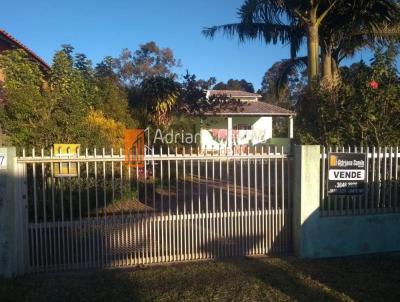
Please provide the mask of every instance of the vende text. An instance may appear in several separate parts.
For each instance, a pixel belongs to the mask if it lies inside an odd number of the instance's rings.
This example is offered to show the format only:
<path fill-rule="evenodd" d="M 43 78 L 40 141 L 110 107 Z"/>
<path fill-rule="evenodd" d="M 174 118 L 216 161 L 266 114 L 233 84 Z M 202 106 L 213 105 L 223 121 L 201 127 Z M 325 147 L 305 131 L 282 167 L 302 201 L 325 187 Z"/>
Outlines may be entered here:
<path fill-rule="evenodd" d="M 365 170 L 331 170 L 333 169 L 329 170 L 329 180 L 360 180 L 360 181 L 365 179 Z"/>

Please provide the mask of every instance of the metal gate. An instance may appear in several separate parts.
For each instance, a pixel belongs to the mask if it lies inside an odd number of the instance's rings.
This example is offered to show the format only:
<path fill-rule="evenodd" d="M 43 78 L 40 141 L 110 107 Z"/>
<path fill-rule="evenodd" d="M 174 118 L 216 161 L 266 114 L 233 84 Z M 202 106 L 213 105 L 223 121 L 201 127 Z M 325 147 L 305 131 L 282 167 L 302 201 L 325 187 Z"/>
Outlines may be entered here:
<path fill-rule="evenodd" d="M 42 272 L 89 268 L 118 267 L 142 264 L 274 253 L 281 254 L 291 252 L 291 237 L 292 209 L 290 176 L 291 158 L 283 149 L 262 147 L 244 151 L 237 149 L 233 155 L 219 150 L 193 151 L 161 150 L 145 156 L 144 164 L 140 168 L 127 164 L 121 150 L 116 154 L 94 149 L 92 153 L 87 150 L 75 156 L 59 157 L 54 155 L 52 150 L 38 154 L 33 149 L 29 155 L 24 151 L 17 161 L 21 173 L 26 175 L 27 208 L 26 213 L 27 224 L 25 237 L 27 241 L 26 258 L 30 272 Z"/>

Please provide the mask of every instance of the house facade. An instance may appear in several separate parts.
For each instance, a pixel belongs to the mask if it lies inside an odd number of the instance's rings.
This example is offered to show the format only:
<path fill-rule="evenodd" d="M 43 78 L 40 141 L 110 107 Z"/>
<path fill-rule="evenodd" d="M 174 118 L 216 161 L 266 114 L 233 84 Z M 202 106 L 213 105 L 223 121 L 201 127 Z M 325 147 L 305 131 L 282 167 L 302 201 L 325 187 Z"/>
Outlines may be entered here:
<path fill-rule="evenodd" d="M 279 145 L 288 146 L 293 136 L 293 122 L 294 112 L 265 102 L 260 101 L 261 95 L 247 92 L 231 90 L 210 90 L 206 92 L 208 97 L 226 97 L 234 101 L 235 107 L 229 106 L 219 108 L 205 113 L 199 123 L 201 146 L 202 150 L 209 149 L 219 149 L 219 148 L 232 150 L 236 149 L 264 145 Z M 273 137 L 273 118 L 283 118 L 287 119 L 287 135 L 284 137 Z"/>

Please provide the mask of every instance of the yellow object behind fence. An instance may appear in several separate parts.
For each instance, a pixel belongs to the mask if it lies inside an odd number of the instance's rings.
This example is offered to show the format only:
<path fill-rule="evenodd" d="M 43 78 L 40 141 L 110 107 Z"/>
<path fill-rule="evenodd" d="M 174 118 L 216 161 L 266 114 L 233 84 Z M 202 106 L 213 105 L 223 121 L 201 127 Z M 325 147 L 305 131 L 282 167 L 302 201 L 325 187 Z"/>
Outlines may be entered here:
<path fill-rule="evenodd" d="M 336 167 L 337 165 L 337 156 L 335 155 L 330 155 L 330 164 L 329 162 L 330 167 Z"/>
<path fill-rule="evenodd" d="M 78 168 L 77 163 L 69 162 L 68 163 L 68 159 L 73 159 L 78 157 L 79 153 L 80 144 L 54 144 L 54 156 L 58 158 L 67 160 L 66 162 L 62 162 L 54 163 L 54 177 L 76 177 L 78 174 Z"/>

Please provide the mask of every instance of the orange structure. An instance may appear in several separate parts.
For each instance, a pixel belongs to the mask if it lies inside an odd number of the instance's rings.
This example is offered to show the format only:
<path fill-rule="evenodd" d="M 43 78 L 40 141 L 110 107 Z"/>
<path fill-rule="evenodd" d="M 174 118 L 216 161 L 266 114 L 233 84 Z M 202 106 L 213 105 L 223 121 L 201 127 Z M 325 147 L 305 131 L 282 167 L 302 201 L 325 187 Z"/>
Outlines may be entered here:
<path fill-rule="evenodd" d="M 124 133 L 124 138 L 125 160 L 125 164 L 129 165 L 135 169 L 139 169 L 144 168 L 145 144 L 145 135 L 143 129 L 126 129 Z"/>

